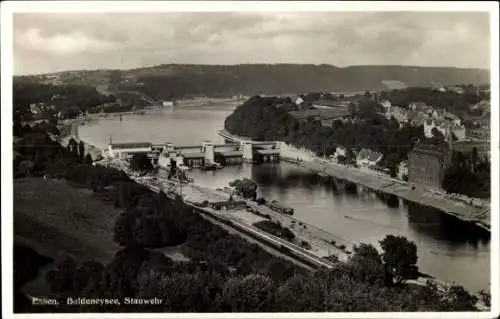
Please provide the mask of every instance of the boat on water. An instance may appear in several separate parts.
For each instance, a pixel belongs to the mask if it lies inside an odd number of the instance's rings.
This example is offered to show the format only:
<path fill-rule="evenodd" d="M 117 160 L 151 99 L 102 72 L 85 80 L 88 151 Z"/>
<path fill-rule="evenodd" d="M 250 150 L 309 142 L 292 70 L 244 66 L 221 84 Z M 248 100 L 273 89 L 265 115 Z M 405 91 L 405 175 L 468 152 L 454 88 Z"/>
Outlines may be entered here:
<path fill-rule="evenodd" d="M 272 200 L 269 204 L 268 206 L 275 211 L 279 213 L 289 215 L 293 215 L 294 213 L 294 209 L 286 206 L 279 202 L 275 200 Z"/>

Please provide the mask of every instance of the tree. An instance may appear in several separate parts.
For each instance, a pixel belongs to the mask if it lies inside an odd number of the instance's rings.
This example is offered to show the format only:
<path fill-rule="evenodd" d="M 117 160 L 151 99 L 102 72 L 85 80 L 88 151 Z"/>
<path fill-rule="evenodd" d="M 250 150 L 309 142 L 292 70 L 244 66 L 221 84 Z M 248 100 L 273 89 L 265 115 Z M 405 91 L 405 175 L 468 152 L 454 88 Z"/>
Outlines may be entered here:
<path fill-rule="evenodd" d="M 239 179 L 231 182 L 230 181 L 229 186 L 234 187 L 237 193 L 245 198 L 247 198 L 255 200 L 257 197 L 257 184 L 253 181 L 247 178 L 244 178 L 240 180 Z"/>
<path fill-rule="evenodd" d="M 222 301 L 224 306 L 231 312 L 263 312 L 270 311 L 271 307 L 272 296 L 274 291 L 274 283 L 270 278 L 265 276 L 252 274 L 243 278 L 235 278 L 227 281 L 224 286 L 222 294 Z"/>
<path fill-rule="evenodd" d="M 67 257 L 56 265 L 57 266 L 46 273 L 46 279 L 49 284 L 50 288 L 52 292 L 66 292 L 75 293 L 76 288 L 74 275 L 77 269 L 77 265 L 75 260 L 71 257 Z"/>
<path fill-rule="evenodd" d="M 99 288 L 102 275 L 104 270 L 104 266 L 100 263 L 95 261 L 87 261 L 82 264 L 78 269 L 75 274 L 75 287 L 77 292 L 82 295 L 88 296 L 95 295 L 99 295 Z"/>
<path fill-rule="evenodd" d="M 93 161 L 92 156 L 89 154 L 87 154 L 86 156 L 85 154 L 84 163 L 88 165 L 92 165 Z"/>
<path fill-rule="evenodd" d="M 175 160 L 171 159 L 169 174 L 169 179 L 174 176 L 176 175 L 177 169 L 177 164 Z"/>
<path fill-rule="evenodd" d="M 122 212 L 118 217 L 115 224 L 114 233 L 114 242 L 118 243 L 119 245 L 124 246 L 130 245 L 135 243 L 133 226 L 136 222 L 136 219 L 134 215 L 128 212 Z"/>
<path fill-rule="evenodd" d="M 327 311 L 326 301 L 328 293 L 327 278 L 320 278 L 301 276 L 296 275 L 291 278 L 285 283 L 277 288 L 274 299 L 274 307 L 273 311 L 288 312 L 322 312 Z"/>
<path fill-rule="evenodd" d="M 78 144 L 75 139 L 71 138 L 68 143 L 67 148 L 68 146 L 68 151 L 72 154 L 74 158 L 78 158 Z"/>
<path fill-rule="evenodd" d="M 434 127 L 431 132 L 433 136 L 434 137 L 435 137 L 437 141 L 441 142 L 445 140 L 445 136 L 435 127 Z"/>
<path fill-rule="evenodd" d="M 392 165 L 389 167 L 390 171 L 390 177 L 393 178 L 397 177 L 397 167 L 394 165 Z"/>
<path fill-rule="evenodd" d="M 485 306 L 490 307 L 491 307 L 491 296 L 489 292 L 484 290 L 481 290 L 479 293 L 481 300 L 484 304 Z"/>
<path fill-rule="evenodd" d="M 476 310 L 475 304 L 478 302 L 478 298 L 472 295 L 468 292 L 461 286 L 453 285 L 453 286 L 446 288 L 445 296 L 445 300 L 447 305 L 448 311 L 471 311 Z"/>
<path fill-rule="evenodd" d="M 366 101 L 362 101 L 359 105 L 359 115 L 363 118 L 375 118 L 377 113 L 377 109 L 378 103 L 374 100 L 370 100 Z"/>
<path fill-rule="evenodd" d="M 78 145 L 78 153 L 81 160 L 83 163 L 85 156 L 85 146 L 83 142 L 84 141 L 80 141 L 80 143 Z"/>
<path fill-rule="evenodd" d="M 349 165 L 350 164 L 354 163 L 356 159 L 356 155 L 355 155 L 353 150 L 350 148 L 346 148 L 346 161 Z"/>
<path fill-rule="evenodd" d="M 361 244 L 356 249 L 354 254 L 351 258 L 349 262 L 353 267 L 356 278 L 361 281 L 367 283 L 371 285 L 376 285 L 381 286 L 385 284 L 391 284 L 387 280 L 385 269 L 382 259 L 377 250 L 373 245 Z"/>
<path fill-rule="evenodd" d="M 475 147 L 472 149 L 471 158 L 472 171 L 475 172 L 476 168 L 476 165 L 478 161 L 478 151 L 476 147 Z"/>
<path fill-rule="evenodd" d="M 20 119 L 19 118 L 15 120 L 14 119 L 13 128 L 13 132 L 14 136 L 18 137 L 22 137 L 23 135 L 23 127 Z"/>
<path fill-rule="evenodd" d="M 414 242 L 409 241 L 408 239 L 402 236 L 387 235 L 380 243 L 383 251 L 382 259 L 387 266 L 389 271 L 394 277 L 397 283 L 401 283 L 405 280 L 412 278 L 416 273 L 418 269 L 416 265 L 418 257 L 417 254 L 417 248 Z"/>
<path fill-rule="evenodd" d="M 138 171 L 151 171 L 153 170 L 153 166 L 150 159 L 148 158 L 147 154 L 141 153 L 136 153 L 138 154 L 134 154 L 131 160 L 130 165 L 131 169 Z"/>
<path fill-rule="evenodd" d="M 295 274 L 295 269 L 288 263 L 286 263 L 282 260 L 278 259 L 274 259 L 267 263 L 267 264 L 264 272 L 268 274 L 271 278 L 277 282 L 284 282 L 290 278 Z"/>
<path fill-rule="evenodd" d="M 34 165 L 33 161 L 28 160 L 24 160 L 22 161 L 21 161 L 18 167 L 18 171 L 22 173 L 25 176 L 31 176 L 33 172 L 34 168 L 35 165 Z"/>

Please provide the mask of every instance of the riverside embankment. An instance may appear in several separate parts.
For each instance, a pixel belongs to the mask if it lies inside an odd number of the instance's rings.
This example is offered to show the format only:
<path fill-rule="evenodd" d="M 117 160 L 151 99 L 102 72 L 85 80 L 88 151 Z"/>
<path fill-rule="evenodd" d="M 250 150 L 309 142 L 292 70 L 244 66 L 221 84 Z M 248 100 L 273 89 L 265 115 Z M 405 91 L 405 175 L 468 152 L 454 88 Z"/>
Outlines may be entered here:
<path fill-rule="evenodd" d="M 331 162 L 313 161 L 303 163 L 303 166 L 313 171 L 349 181 L 377 191 L 396 196 L 412 202 L 438 209 L 450 215 L 452 215 L 462 220 L 476 224 L 483 229 L 490 230 L 490 212 L 489 208 L 479 208 L 454 199 L 446 198 L 444 194 L 422 188 L 418 188 L 412 189 L 407 183 L 383 176 L 384 175 L 364 171 L 356 168 L 351 168 Z"/>
<path fill-rule="evenodd" d="M 348 181 L 368 188 L 377 191 L 396 196 L 411 202 L 426 206 L 432 207 L 467 222 L 473 223 L 486 230 L 490 231 L 490 210 L 489 205 L 481 207 L 474 206 L 450 197 L 443 193 L 416 186 L 414 189 L 407 183 L 373 171 L 339 164 L 332 161 L 319 158 L 310 151 L 302 149 L 280 142 L 280 156 L 282 160 L 289 161 L 295 163 L 320 174 Z M 225 130 L 220 131 L 227 137 L 236 142 L 249 141 L 249 138 L 237 136 Z"/>

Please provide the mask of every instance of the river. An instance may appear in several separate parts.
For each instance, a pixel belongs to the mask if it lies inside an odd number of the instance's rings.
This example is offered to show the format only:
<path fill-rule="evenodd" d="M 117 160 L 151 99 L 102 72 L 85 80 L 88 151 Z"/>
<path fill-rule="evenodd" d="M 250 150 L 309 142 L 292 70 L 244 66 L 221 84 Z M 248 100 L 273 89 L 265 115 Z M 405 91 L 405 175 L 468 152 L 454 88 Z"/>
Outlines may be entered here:
<path fill-rule="evenodd" d="M 251 178 L 258 183 L 260 194 L 267 199 L 275 199 L 295 208 L 295 217 L 353 243 L 371 243 L 375 245 L 388 234 L 405 236 L 416 243 L 419 257 L 418 264 L 421 271 L 443 280 L 460 284 L 470 291 L 475 292 L 481 289 L 488 289 L 490 280 L 490 238 L 489 233 L 430 208 L 405 203 L 401 200 L 389 205 L 374 194 L 359 187 L 356 194 L 344 192 L 324 183 L 315 175 L 293 164 L 285 163 L 256 165 L 245 164 L 225 168 L 216 172 L 207 172 L 195 171 L 191 173 L 197 184 L 213 188 L 225 187 L 232 180 L 243 177 Z M 170 142 L 176 145 L 196 145 L 205 140 L 210 140 L 216 143 L 224 143 L 216 131 L 223 128 L 224 120 L 231 112 L 233 107 L 229 105 L 210 105 L 204 107 L 174 108 L 151 111 L 144 115 L 126 115 L 120 121 L 119 117 L 110 117 L 94 120 L 79 128 L 80 138 L 102 148 L 106 147 L 110 137 L 114 143 L 125 142 L 148 142 L 159 143 Z"/>

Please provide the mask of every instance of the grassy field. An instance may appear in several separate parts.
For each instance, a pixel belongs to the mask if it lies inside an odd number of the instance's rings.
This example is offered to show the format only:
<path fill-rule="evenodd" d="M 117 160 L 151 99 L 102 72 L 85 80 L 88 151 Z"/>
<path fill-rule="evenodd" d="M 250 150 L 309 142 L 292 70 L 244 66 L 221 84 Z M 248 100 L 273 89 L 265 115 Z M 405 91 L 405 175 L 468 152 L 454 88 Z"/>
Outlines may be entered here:
<path fill-rule="evenodd" d="M 97 201 L 87 192 L 73 188 L 63 181 L 37 178 L 24 178 L 14 180 L 14 233 L 16 240 L 23 240 L 30 243 L 34 248 L 57 259 L 62 255 L 69 255 L 81 261 L 90 260 L 106 262 L 113 258 L 119 246 L 113 242 L 113 230 L 116 218 L 119 214 L 120 210 Z"/>

